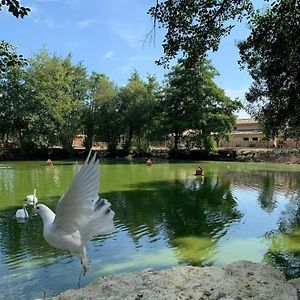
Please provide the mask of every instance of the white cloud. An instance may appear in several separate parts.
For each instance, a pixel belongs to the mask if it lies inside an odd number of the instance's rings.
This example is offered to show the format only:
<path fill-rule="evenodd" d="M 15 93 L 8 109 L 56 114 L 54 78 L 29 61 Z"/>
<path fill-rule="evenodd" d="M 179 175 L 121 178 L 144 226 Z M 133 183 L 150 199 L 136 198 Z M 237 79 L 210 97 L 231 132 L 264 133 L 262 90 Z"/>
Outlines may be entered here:
<path fill-rule="evenodd" d="M 139 50 L 142 46 L 142 38 L 140 34 L 138 32 L 139 28 L 131 28 L 125 24 L 123 22 L 122 24 L 116 20 L 112 20 L 108 22 L 111 28 L 118 36 L 124 40 L 133 48 L 139 48 Z"/>
<path fill-rule="evenodd" d="M 77 26 L 81 28 L 85 28 L 90 26 L 94 23 L 97 23 L 97 20 L 93 18 L 92 19 L 88 19 L 80 21 L 77 24 Z"/>
<path fill-rule="evenodd" d="M 112 51 L 108 51 L 103 54 L 101 60 L 104 61 L 108 60 L 112 60 L 112 59 L 116 53 L 116 51 L 114 50 L 110 50 Z"/>
<path fill-rule="evenodd" d="M 53 21 L 46 18 L 42 19 L 41 18 L 37 18 L 33 20 L 33 22 L 39 24 L 43 24 L 49 27 L 49 28 L 53 28 L 54 27 L 54 23 Z"/>

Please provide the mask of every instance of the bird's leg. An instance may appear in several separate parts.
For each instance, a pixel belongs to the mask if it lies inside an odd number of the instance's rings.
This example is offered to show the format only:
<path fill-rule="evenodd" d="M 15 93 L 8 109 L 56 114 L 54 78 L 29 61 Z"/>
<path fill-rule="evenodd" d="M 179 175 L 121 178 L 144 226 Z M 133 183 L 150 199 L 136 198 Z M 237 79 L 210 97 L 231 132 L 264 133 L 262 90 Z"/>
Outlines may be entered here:
<path fill-rule="evenodd" d="M 82 251 L 81 258 L 81 262 L 83 269 L 83 274 L 85 275 L 88 269 L 89 265 L 89 260 L 87 254 L 86 248 L 84 247 Z"/>
<path fill-rule="evenodd" d="M 81 278 L 83 273 L 83 271 L 81 271 L 78 282 L 78 288 L 80 289 Z"/>

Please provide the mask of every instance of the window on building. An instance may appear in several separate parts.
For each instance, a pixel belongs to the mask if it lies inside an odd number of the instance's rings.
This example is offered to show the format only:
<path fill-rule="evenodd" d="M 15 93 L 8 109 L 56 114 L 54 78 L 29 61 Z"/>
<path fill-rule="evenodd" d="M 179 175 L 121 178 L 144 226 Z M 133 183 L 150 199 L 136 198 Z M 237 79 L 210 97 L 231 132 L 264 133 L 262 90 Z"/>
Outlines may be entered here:
<path fill-rule="evenodd" d="M 243 140 L 244 141 L 249 141 L 249 138 L 248 137 L 244 137 Z"/>
<path fill-rule="evenodd" d="M 252 141 L 258 141 L 258 137 L 254 137 L 253 136 Z"/>

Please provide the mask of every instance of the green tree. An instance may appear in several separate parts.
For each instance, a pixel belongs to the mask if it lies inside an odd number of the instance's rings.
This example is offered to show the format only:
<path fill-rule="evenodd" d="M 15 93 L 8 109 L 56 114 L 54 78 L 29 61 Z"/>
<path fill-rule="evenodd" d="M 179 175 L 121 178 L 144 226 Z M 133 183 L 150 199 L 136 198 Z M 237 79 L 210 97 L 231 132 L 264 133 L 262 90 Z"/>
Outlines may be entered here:
<path fill-rule="evenodd" d="M 262 12 L 256 12 L 250 22 L 251 28 L 251 32 L 248 38 L 239 44 L 241 59 L 240 64 L 247 67 L 254 81 L 246 95 L 246 99 L 248 102 L 248 110 L 254 116 L 260 119 L 267 137 L 274 137 L 280 132 L 287 136 L 299 136 L 300 112 L 300 28 L 299 24 L 300 20 L 300 1 L 284 0 L 273 2 L 269 8 Z"/>
<path fill-rule="evenodd" d="M 207 150 L 211 149 L 211 140 L 213 136 L 218 140 L 229 135 L 234 124 L 235 120 L 234 112 L 240 107 L 240 103 L 232 100 L 226 96 L 223 90 L 217 86 L 213 80 L 218 73 L 209 61 L 199 60 L 192 68 L 187 59 L 181 59 L 177 65 L 173 67 L 171 71 L 166 77 L 166 82 L 162 102 L 163 107 L 166 131 L 174 134 L 174 148 L 177 149 L 182 133 L 187 130 L 191 130 L 194 141 L 198 146 Z"/>
<path fill-rule="evenodd" d="M 26 132 L 28 132 L 32 115 L 32 106 L 27 97 L 28 91 L 24 79 L 24 69 L 20 66 L 17 65 L 9 67 L 5 72 L 0 72 L 0 130 L 1 140 L 13 140 L 22 146 Z"/>
<path fill-rule="evenodd" d="M 167 0 L 161 1 L 157 0 L 155 5 L 149 9 L 148 13 L 153 19 L 153 31 L 155 31 L 157 25 L 166 29 L 165 37 L 162 45 L 164 50 L 164 56 L 156 63 L 165 65 L 173 58 L 175 58 L 177 54 L 181 54 L 185 57 L 189 58 L 195 64 L 199 57 L 203 57 L 208 50 L 217 51 L 222 37 L 228 35 L 234 26 L 234 20 L 240 21 L 244 16 L 249 14 L 252 10 L 252 4 L 250 0 L 218 0 L 214 1 L 208 0 L 205 1 L 201 0 Z"/>
<path fill-rule="evenodd" d="M 89 89 L 88 93 L 89 95 L 85 112 L 84 124 L 86 137 L 86 147 L 90 148 L 91 147 L 95 137 L 108 144 L 108 150 L 111 155 L 115 155 L 117 146 L 121 132 L 120 119 L 120 114 L 118 108 L 119 105 L 117 95 L 118 90 L 117 87 L 105 74 L 93 72 L 89 79 Z"/>
<path fill-rule="evenodd" d="M 50 56 L 46 50 L 42 50 L 30 60 L 30 65 L 27 71 L 26 79 L 32 101 L 36 104 L 35 117 L 32 123 L 33 129 L 35 133 L 35 142 L 42 146 L 49 146 L 55 143 L 61 143 L 64 149 L 71 150 L 74 135 L 80 132 L 82 112 L 86 95 L 87 84 L 86 83 L 86 68 L 80 63 L 73 66 L 70 53 L 65 59 L 55 55 Z"/>
<path fill-rule="evenodd" d="M 136 138 L 137 142 L 138 150 L 142 150 L 142 140 L 147 135 L 148 131 L 151 127 L 151 123 L 154 119 L 155 110 L 157 103 L 156 99 L 157 87 L 158 86 L 154 77 L 149 75 L 146 83 L 140 78 L 139 74 L 135 71 L 130 78 L 126 86 L 121 88 L 120 89 L 119 96 L 121 103 L 121 110 L 124 116 L 123 127 L 124 125 L 124 135 L 125 139 L 123 148 L 125 152 L 129 152 L 132 145 L 133 138 Z"/>

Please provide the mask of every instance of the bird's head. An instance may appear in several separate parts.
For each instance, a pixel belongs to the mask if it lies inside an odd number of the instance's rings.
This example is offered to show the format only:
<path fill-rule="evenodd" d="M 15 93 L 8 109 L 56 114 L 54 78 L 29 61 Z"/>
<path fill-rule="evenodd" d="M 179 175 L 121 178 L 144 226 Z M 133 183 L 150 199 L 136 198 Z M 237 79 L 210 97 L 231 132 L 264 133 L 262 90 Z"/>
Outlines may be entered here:
<path fill-rule="evenodd" d="M 33 210 L 33 211 L 35 214 L 39 214 L 40 215 L 41 210 L 42 212 L 42 204 L 38 204 L 40 205 L 34 205 Z"/>
<path fill-rule="evenodd" d="M 41 217 L 46 214 L 49 210 L 49 209 L 46 205 L 40 204 L 36 205 L 33 208 L 33 212 L 36 214 L 40 215 Z"/>
<path fill-rule="evenodd" d="M 41 216 L 44 222 L 53 222 L 55 215 L 50 208 L 43 204 L 38 204 L 33 207 L 33 212 Z"/>

